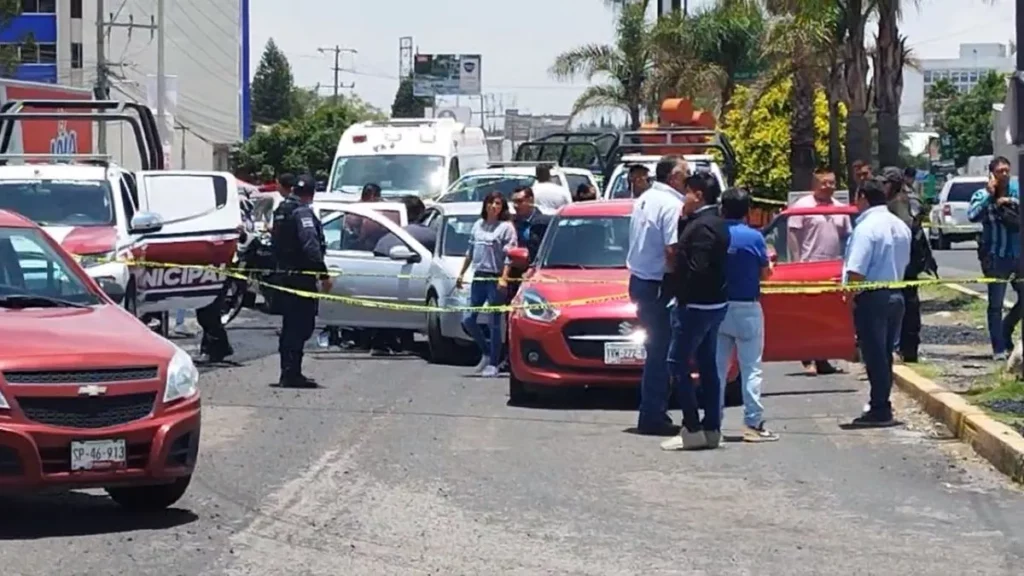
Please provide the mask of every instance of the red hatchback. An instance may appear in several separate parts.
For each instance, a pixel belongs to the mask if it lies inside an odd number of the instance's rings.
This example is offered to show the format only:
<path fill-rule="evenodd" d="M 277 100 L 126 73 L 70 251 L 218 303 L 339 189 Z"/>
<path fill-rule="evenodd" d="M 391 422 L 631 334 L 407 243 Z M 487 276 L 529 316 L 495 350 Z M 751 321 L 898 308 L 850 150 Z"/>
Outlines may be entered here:
<path fill-rule="evenodd" d="M 187 490 L 196 461 L 200 434 L 200 399 L 198 389 L 198 372 L 188 354 L 170 342 L 158 336 L 112 300 L 63 249 L 32 222 L 10 212 L 0 211 L 0 492 L 30 492 L 54 489 L 104 488 L 117 503 L 132 509 L 162 509 L 175 503 Z M 117 285 L 103 287 L 117 295 Z"/>
<path fill-rule="evenodd" d="M 561 387 L 638 387 L 645 355 L 643 330 L 638 325 L 635 306 L 626 297 L 629 272 L 626 268 L 632 200 L 568 204 L 551 222 L 535 263 L 526 276 L 514 303 L 539 307 L 516 309 L 509 317 L 510 397 L 519 402 L 538 389 Z M 846 296 L 838 291 L 815 294 L 797 293 L 765 293 L 762 298 L 766 327 L 764 361 L 797 361 L 809 358 L 854 359 L 856 355 L 852 318 Z M 773 281 L 788 282 L 837 282 L 841 276 L 842 260 L 789 263 L 787 244 L 789 236 L 786 223 L 790 217 L 850 218 L 855 211 L 848 207 L 788 210 L 765 229 L 766 241 L 778 255 Z M 727 405 L 741 403 L 737 367 L 733 361 L 726 387 Z M 523 264 L 525 250 L 516 250 L 512 258 Z"/>

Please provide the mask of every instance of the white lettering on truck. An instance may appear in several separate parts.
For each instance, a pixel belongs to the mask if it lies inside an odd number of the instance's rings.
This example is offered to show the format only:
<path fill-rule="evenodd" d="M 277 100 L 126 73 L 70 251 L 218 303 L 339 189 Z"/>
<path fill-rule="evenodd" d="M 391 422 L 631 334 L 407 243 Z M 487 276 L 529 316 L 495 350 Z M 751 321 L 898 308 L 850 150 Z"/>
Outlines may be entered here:
<path fill-rule="evenodd" d="M 158 289 L 162 288 L 203 286 L 223 283 L 225 279 L 223 275 L 214 270 L 198 268 L 147 268 L 142 275 L 141 283 L 144 288 Z"/>

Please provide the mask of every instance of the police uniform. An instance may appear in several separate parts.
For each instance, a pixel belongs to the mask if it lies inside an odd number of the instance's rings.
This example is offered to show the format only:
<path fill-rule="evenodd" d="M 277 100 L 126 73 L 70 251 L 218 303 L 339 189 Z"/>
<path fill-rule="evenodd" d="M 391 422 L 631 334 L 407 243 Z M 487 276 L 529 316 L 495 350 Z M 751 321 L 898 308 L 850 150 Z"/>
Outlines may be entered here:
<path fill-rule="evenodd" d="M 321 224 L 311 207 L 301 197 L 312 196 L 315 188 L 314 180 L 306 174 L 298 178 L 292 194 L 287 197 L 275 211 L 272 233 L 272 247 L 279 274 L 275 282 L 283 287 L 306 292 L 317 292 L 317 275 L 294 273 L 300 271 L 321 273 L 320 278 L 327 278 L 327 270 L 324 260 L 326 245 Z M 304 345 L 314 332 L 317 307 L 317 299 L 279 290 L 275 295 L 283 318 L 279 341 L 281 376 L 281 386 L 310 387 L 316 383 L 302 375 L 301 368 Z"/>

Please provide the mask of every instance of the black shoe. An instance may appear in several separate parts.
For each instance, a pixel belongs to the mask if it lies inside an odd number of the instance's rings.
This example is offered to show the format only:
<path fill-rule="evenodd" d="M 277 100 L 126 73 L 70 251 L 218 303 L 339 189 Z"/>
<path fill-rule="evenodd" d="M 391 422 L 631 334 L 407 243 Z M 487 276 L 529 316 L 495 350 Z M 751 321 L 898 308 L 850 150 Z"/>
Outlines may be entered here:
<path fill-rule="evenodd" d="M 891 412 L 876 412 L 870 411 L 864 413 L 859 417 L 852 420 L 849 427 L 862 428 L 879 428 L 896 426 L 896 423 Z"/>
<path fill-rule="evenodd" d="M 311 389 L 320 387 L 316 381 L 301 374 L 297 376 L 282 376 L 277 385 L 282 388 Z"/>

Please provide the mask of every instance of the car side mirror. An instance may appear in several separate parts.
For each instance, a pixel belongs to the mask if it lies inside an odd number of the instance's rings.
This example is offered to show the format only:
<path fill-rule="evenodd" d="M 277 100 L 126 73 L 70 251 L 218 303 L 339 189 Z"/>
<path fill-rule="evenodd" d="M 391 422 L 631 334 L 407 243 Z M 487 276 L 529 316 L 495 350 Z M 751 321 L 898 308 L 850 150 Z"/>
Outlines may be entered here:
<path fill-rule="evenodd" d="M 146 212 L 140 212 L 133 216 L 130 223 L 130 232 L 135 234 L 154 233 L 158 232 L 162 229 L 164 224 L 163 220 L 158 214 Z"/>
<path fill-rule="evenodd" d="M 400 261 L 404 261 L 410 263 L 415 263 L 421 260 L 420 256 L 409 248 L 403 245 L 395 246 L 390 249 L 388 255 L 391 260 Z"/>
<path fill-rule="evenodd" d="M 514 267 L 521 268 L 528 268 L 530 264 L 529 257 L 529 252 L 526 248 L 516 247 L 508 251 L 508 257 Z"/>
<path fill-rule="evenodd" d="M 99 280 L 98 284 L 106 295 L 117 304 L 121 304 L 125 298 L 126 292 L 125 288 L 115 281 L 111 279 L 104 278 Z"/>

